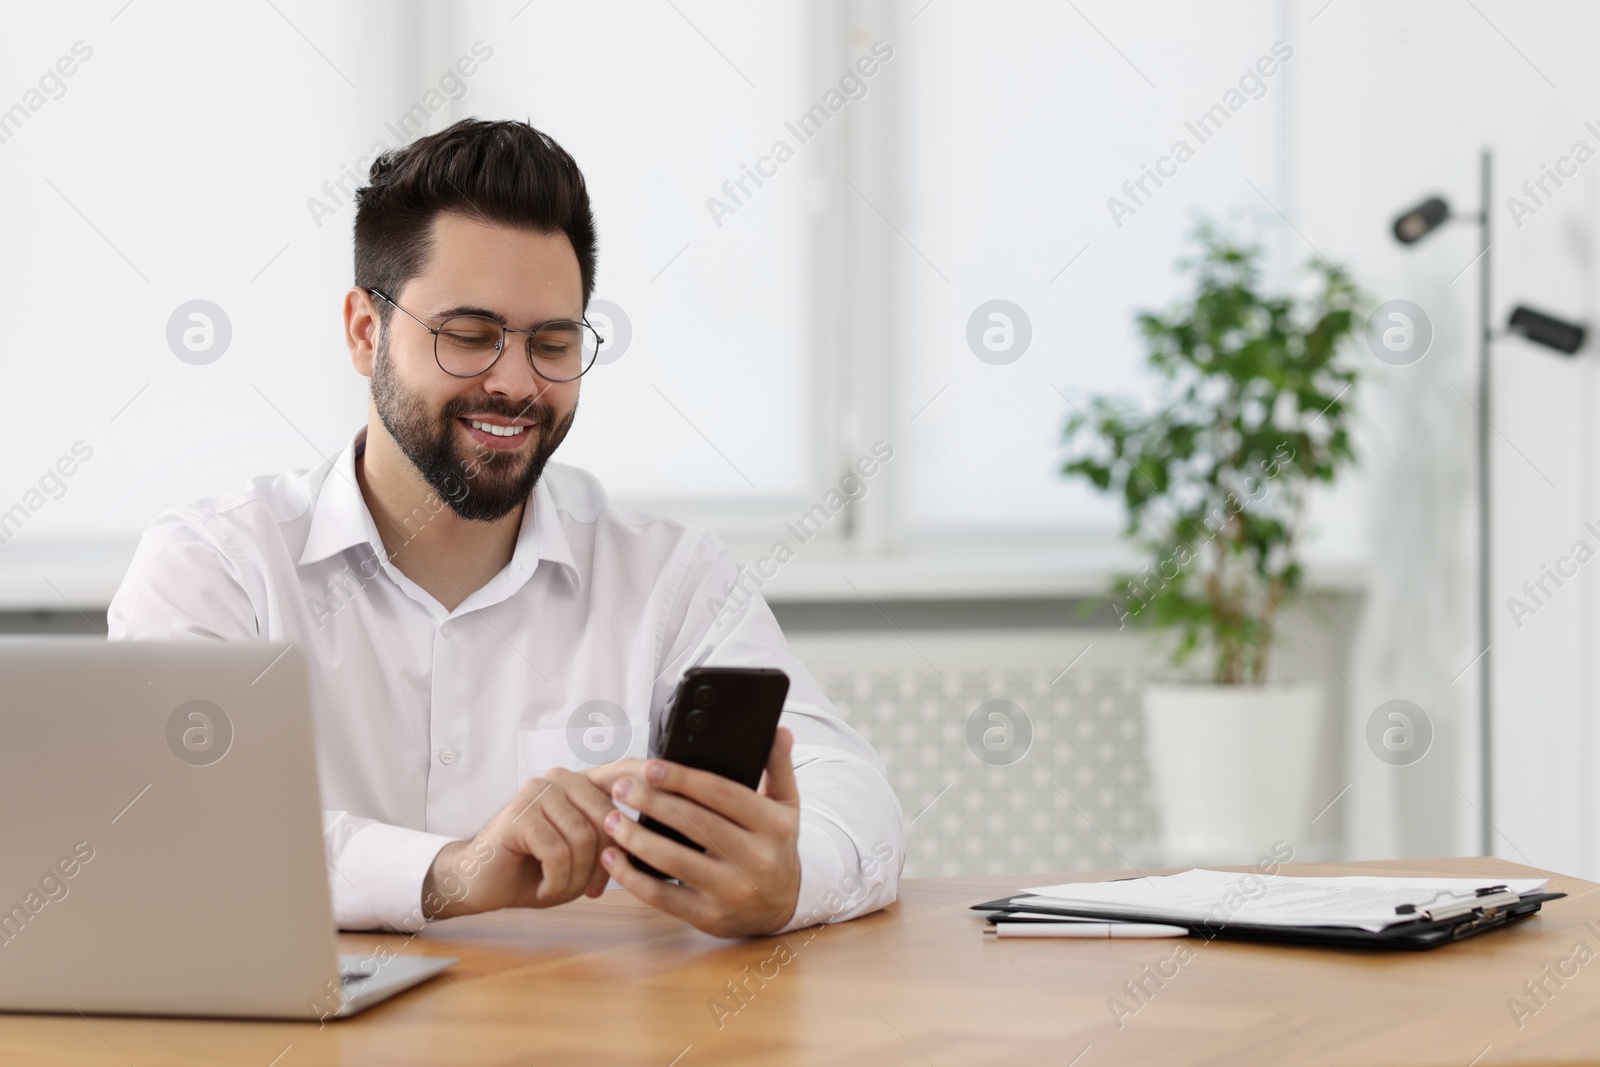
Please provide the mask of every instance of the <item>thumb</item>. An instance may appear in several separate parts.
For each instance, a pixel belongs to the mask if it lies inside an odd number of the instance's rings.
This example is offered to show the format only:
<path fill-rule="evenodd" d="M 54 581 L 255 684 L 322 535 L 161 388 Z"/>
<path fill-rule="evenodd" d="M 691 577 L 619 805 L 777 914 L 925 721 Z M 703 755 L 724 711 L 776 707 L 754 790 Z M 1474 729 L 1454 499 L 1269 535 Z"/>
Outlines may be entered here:
<path fill-rule="evenodd" d="M 627 775 L 642 777 L 644 760 L 636 758 L 625 758 L 590 768 L 582 773 L 591 782 L 609 796 L 611 788 L 617 780 Z"/>
<path fill-rule="evenodd" d="M 792 806 L 798 806 L 800 797 L 792 761 L 793 735 L 788 728 L 778 727 L 761 785 L 761 793 L 770 798 Z"/>

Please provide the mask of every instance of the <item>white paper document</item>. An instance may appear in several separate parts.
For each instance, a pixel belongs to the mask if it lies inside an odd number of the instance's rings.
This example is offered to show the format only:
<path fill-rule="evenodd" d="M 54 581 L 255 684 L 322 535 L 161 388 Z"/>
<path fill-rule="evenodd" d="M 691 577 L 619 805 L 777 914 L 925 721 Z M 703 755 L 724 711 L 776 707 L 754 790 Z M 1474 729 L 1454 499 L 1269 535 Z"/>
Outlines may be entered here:
<path fill-rule="evenodd" d="M 1136 918 L 1166 918 L 1219 925 L 1230 923 L 1277 926 L 1344 926 L 1374 931 L 1417 919 L 1417 914 L 1396 913 L 1397 905 L 1412 905 L 1418 911 L 1473 899 L 1481 887 L 1499 886 L 1521 895 L 1544 888 L 1546 879 L 1379 877 L 1366 876 L 1300 877 L 1195 869 L 1175 875 L 1153 876 L 1106 882 L 1076 883 L 1029 888 L 1013 902 L 1101 909 Z"/>

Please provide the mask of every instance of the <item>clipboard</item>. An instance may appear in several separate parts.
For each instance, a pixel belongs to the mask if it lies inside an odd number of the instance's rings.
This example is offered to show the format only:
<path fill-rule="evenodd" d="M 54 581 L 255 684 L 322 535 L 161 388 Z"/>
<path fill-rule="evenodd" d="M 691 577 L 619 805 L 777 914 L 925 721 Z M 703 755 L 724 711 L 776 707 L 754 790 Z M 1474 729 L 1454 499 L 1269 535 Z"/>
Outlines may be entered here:
<path fill-rule="evenodd" d="M 1375 932 L 1351 926 L 1324 925 L 1288 926 L 1209 921 L 1107 908 L 1082 907 L 1066 902 L 1048 905 L 1021 901 L 1028 893 L 972 905 L 971 910 L 987 912 L 988 921 L 1048 921 L 1049 915 L 1096 920 L 1171 924 L 1189 929 L 1190 935 L 1204 938 L 1366 949 L 1427 950 L 1508 925 L 1538 912 L 1545 901 L 1566 897 L 1566 893 L 1542 891 L 1518 895 L 1502 885 L 1481 886 L 1471 897 L 1453 897 L 1397 907 L 1397 913 L 1417 916 Z"/>

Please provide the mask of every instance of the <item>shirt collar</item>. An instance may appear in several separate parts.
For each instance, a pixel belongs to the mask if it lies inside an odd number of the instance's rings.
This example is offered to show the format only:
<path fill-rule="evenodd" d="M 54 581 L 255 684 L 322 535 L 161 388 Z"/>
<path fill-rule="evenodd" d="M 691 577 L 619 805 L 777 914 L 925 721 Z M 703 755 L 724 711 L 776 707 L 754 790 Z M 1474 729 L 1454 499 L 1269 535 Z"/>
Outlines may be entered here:
<path fill-rule="evenodd" d="M 364 451 L 367 431 L 363 426 L 336 458 L 326 462 L 311 475 L 311 492 L 315 494 L 313 518 L 304 549 L 298 560 L 299 565 L 315 563 L 353 546 L 370 543 L 380 559 L 384 557 L 382 543 L 359 488 L 355 471 L 355 459 Z"/>
<path fill-rule="evenodd" d="M 542 561 L 562 565 L 568 570 L 575 584 L 581 587 L 581 575 L 548 484 L 550 469 L 548 465 L 531 493 L 531 506 L 525 507 L 513 556 L 513 567 L 526 561 L 528 574 L 532 572 L 537 562 Z"/>
<path fill-rule="evenodd" d="M 312 474 L 312 490 L 316 495 L 311 526 L 298 564 L 312 564 L 353 546 L 368 545 L 379 559 L 386 559 L 384 547 L 356 479 L 355 460 L 365 451 L 367 428 L 360 428 L 343 451 Z M 577 564 L 554 502 L 543 477 L 532 493 L 530 507 L 525 507 L 508 571 L 518 585 L 532 574 L 540 560 L 566 566 L 576 583 L 580 578 Z"/>

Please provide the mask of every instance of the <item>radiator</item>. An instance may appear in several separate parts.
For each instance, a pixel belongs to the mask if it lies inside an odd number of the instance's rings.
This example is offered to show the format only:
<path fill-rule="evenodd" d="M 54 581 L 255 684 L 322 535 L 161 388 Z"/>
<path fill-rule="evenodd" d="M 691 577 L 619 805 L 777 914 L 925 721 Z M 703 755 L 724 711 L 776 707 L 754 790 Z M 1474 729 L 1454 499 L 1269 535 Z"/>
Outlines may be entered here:
<path fill-rule="evenodd" d="M 906 876 L 946 876 L 1074 870 L 1121 870 L 1152 863 L 1158 856 L 1158 827 L 1144 748 L 1139 689 L 1148 670 L 1161 662 L 1148 639 L 1105 629 L 1035 631 L 811 633 L 792 634 L 789 642 L 847 720 L 880 752 L 908 823 Z M 1031 741 L 1021 747 L 1024 728 L 1031 728 Z"/>

